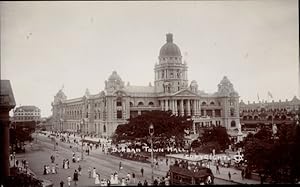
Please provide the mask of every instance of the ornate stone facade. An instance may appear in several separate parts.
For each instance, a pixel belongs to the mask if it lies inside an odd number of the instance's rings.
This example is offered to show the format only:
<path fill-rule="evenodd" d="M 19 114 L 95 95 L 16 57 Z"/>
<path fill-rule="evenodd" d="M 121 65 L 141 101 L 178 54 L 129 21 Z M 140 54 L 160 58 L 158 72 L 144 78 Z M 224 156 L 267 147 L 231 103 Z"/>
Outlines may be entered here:
<path fill-rule="evenodd" d="M 255 132 L 259 129 L 262 124 L 267 126 L 271 126 L 273 124 L 279 125 L 284 124 L 290 124 L 295 122 L 295 117 L 299 111 L 300 105 L 300 100 L 295 96 L 290 100 L 280 101 L 282 100 L 276 101 L 272 100 L 272 102 L 263 101 L 250 103 L 249 100 L 247 104 L 242 101 L 240 103 L 240 114 L 242 130 L 245 131 L 255 131 Z"/>
<path fill-rule="evenodd" d="M 193 129 L 194 133 L 198 133 L 200 128 L 214 125 L 218 125 L 226 127 L 230 135 L 237 137 L 241 130 L 239 118 L 239 97 L 232 84 L 226 76 L 223 79 L 218 86 L 218 91 L 212 94 L 209 94 L 199 90 L 198 84 L 195 80 L 191 81 L 190 86 L 188 83 L 187 64 L 183 61 L 179 47 L 173 42 L 173 34 L 167 34 L 167 41 L 160 50 L 159 57 L 159 63 L 155 64 L 154 71 L 155 76 L 153 87 L 151 83 L 147 86 L 127 86 L 115 70 L 105 82 L 105 90 L 92 96 L 87 90 L 83 97 L 68 100 L 62 90 L 57 93 L 52 104 L 55 129 L 62 131 L 73 131 L 87 133 L 94 133 L 100 136 L 108 137 L 112 135 L 119 124 L 125 124 L 129 118 L 142 114 L 143 112 L 155 110 L 171 111 L 175 115 L 183 115 L 190 116 L 194 123 Z"/>

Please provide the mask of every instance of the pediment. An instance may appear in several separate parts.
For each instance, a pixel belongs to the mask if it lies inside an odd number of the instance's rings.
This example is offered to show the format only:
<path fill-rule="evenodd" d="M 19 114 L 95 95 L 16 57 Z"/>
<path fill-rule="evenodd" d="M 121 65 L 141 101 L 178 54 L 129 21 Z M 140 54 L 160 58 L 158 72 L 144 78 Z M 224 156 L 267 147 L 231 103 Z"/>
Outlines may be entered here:
<path fill-rule="evenodd" d="M 188 97 L 193 96 L 194 97 L 198 97 L 199 95 L 187 89 L 182 89 L 184 90 L 181 90 L 173 94 L 173 96 L 177 96 Z"/>
<path fill-rule="evenodd" d="M 122 97 L 127 96 L 127 93 L 125 91 L 121 90 L 115 90 L 117 91 L 113 92 L 113 95 L 118 97 Z"/>

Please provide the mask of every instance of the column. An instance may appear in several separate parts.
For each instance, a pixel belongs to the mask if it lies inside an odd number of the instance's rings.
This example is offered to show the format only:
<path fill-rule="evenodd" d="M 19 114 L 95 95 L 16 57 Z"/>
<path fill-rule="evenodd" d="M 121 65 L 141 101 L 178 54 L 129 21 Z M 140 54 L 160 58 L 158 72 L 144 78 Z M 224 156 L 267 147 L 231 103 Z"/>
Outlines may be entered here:
<path fill-rule="evenodd" d="M 126 119 L 126 107 L 125 109 L 126 105 L 125 107 L 125 102 L 123 98 L 122 101 L 122 119 Z"/>
<path fill-rule="evenodd" d="M 175 114 L 174 105 L 174 100 L 170 100 L 170 104 L 173 116 Z"/>
<path fill-rule="evenodd" d="M 168 111 L 169 110 L 168 103 L 168 99 L 165 100 L 165 106 L 166 104 L 165 109 L 165 111 Z"/>
<path fill-rule="evenodd" d="M 161 100 L 161 108 L 162 106 L 161 110 L 164 111 L 164 100 Z"/>
<path fill-rule="evenodd" d="M 214 119 L 215 115 L 215 110 L 213 108 L 212 112 L 212 116 Z"/>
<path fill-rule="evenodd" d="M 177 100 L 174 100 L 174 105 L 175 115 L 178 115 Z"/>
<path fill-rule="evenodd" d="M 208 115 L 206 114 L 206 110 L 203 110 L 204 114 L 204 116 Z"/>
<path fill-rule="evenodd" d="M 187 103 L 187 116 L 190 116 L 191 114 L 190 101 L 188 98 Z"/>
<path fill-rule="evenodd" d="M 196 115 L 198 115 L 196 109 L 196 100 L 193 100 L 193 113 L 194 117 Z"/>
<path fill-rule="evenodd" d="M 199 115 L 198 102 L 198 100 L 196 100 L 194 101 L 195 105 L 194 103 L 195 107 L 195 114 L 198 115 Z"/>
<path fill-rule="evenodd" d="M 180 112 L 181 116 L 184 116 L 184 110 L 183 103 L 183 99 L 181 99 L 180 102 Z"/>

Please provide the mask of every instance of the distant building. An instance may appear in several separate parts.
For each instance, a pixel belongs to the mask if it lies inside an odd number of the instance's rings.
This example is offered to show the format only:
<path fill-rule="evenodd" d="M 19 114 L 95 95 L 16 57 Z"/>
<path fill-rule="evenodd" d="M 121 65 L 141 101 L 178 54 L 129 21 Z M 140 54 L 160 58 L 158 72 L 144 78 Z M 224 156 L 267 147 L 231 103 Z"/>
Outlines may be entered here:
<path fill-rule="evenodd" d="M 194 80 L 188 83 L 188 67 L 181 54 L 179 47 L 174 43 L 172 34 L 167 34 L 166 39 L 166 43 L 161 47 L 158 58 L 159 62 L 154 65 L 154 85 L 150 84 L 147 86 L 133 86 L 129 84 L 126 85 L 116 71 L 113 71 L 105 83 L 105 90 L 93 95 L 87 89 L 84 95 L 80 98 L 68 99 L 62 90 L 57 93 L 52 104 L 54 129 L 60 131 L 68 131 L 92 134 L 107 137 L 112 136 L 118 125 L 127 123 L 128 119 L 140 115 L 145 112 L 154 110 L 171 111 L 173 115 L 184 116 L 189 116 L 193 121 L 193 133 L 198 134 L 201 128 L 212 126 L 221 126 L 225 127 L 232 138 L 237 139 L 241 132 L 239 112 L 239 94 L 234 90 L 233 85 L 225 75 L 219 84 L 217 92 L 209 94 L 199 90 L 197 82 Z"/>
<path fill-rule="evenodd" d="M 270 126 L 273 124 L 279 125 L 284 124 L 289 124 L 294 122 L 298 111 L 300 106 L 300 101 L 295 95 L 294 99 L 282 101 L 280 100 L 276 102 L 274 100 L 271 102 L 261 102 L 245 103 L 241 100 L 239 108 L 240 108 L 240 112 L 242 131 L 257 131 L 261 125 Z"/>
<path fill-rule="evenodd" d="M 38 107 L 34 106 L 22 106 L 15 108 L 13 116 L 13 121 L 16 122 L 23 122 L 36 121 L 40 121 L 41 119 L 41 111 Z"/>
<path fill-rule="evenodd" d="M 52 116 L 48 117 L 45 117 L 41 118 L 41 122 L 39 124 L 39 129 L 41 130 L 52 131 L 53 127 L 52 118 Z"/>

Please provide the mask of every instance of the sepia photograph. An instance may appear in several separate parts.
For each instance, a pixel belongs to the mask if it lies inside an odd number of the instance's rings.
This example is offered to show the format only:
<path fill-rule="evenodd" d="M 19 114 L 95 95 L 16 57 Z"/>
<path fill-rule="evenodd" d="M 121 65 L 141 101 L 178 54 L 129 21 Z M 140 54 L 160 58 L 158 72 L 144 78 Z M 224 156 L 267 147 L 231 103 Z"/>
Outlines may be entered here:
<path fill-rule="evenodd" d="M 300 184 L 300 71 L 299 48 L 299 5 L 297 0 L 211 0 L 183 1 L 0 1 L 0 65 L 1 69 L 0 98 L 0 187 L 78 187 L 115 186 L 238 185 L 285 184 Z"/>

